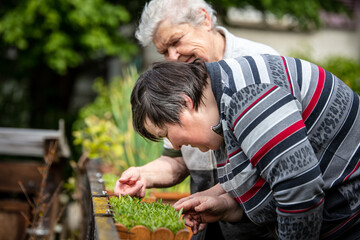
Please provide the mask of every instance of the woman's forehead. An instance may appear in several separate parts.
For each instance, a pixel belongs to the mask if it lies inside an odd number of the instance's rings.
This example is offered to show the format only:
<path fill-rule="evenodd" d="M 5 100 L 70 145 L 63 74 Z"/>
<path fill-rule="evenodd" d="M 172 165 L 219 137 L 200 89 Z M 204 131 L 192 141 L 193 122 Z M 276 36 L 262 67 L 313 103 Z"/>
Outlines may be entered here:
<path fill-rule="evenodd" d="M 163 20 L 159 25 L 156 31 L 155 32 L 153 39 L 154 44 L 157 48 L 161 47 L 164 48 L 168 48 L 172 43 L 172 41 L 174 41 L 176 37 L 180 37 L 190 26 L 190 25 L 186 23 L 178 24 L 173 24 L 171 21 L 167 20 Z"/>

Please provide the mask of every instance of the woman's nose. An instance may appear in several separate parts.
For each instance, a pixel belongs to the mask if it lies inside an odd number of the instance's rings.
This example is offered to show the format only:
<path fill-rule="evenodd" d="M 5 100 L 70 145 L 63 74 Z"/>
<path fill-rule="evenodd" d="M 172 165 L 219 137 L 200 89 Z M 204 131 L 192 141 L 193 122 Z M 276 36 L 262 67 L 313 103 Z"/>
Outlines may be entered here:
<path fill-rule="evenodd" d="M 175 47 L 169 47 L 168 50 L 168 55 L 166 56 L 166 60 L 169 61 L 177 61 L 179 56 L 179 54 L 176 49 Z"/>
<path fill-rule="evenodd" d="M 180 146 L 176 141 L 173 141 L 175 140 L 169 137 L 168 138 L 168 139 L 170 142 L 173 148 L 173 149 L 178 150 L 182 149 L 181 148 L 181 144 Z"/>

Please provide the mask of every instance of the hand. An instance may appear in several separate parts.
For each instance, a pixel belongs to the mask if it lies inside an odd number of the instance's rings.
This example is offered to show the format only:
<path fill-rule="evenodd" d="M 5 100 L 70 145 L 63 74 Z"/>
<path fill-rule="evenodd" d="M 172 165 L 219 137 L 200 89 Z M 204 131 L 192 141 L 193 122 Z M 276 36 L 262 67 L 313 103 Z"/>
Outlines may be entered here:
<path fill-rule="evenodd" d="M 146 183 L 145 179 L 141 177 L 141 174 L 139 170 L 135 167 L 130 167 L 130 168 L 125 171 L 124 171 L 119 180 L 117 180 L 114 191 L 115 196 L 116 195 L 128 195 L 137 197 L 141 198 L 145 196 L 146 184 Z"/>
<path fill-rule="evenodd" d="M 205 223 L 200 223 L 200 222 L 196 220 L 196 216 L 194 216 L 190 214 L 185 214 L 184 213 L 183 218 L 185 222 L 185 226 L 186 225 L 192 229 L 193 234 L 197 234 L 199 232 L 203 231 L 205 229 L 206 225 Z"/>
<path fill-rule="evenodd" d="M 190 215 L 189 219 L 194 219 L 203 223 L 211 222 L 215 222 L 221 220 L 225 211 L 227 210 L 226 207 L 227 206 L 222 198 L 217 196 L 192 196 L 192 195 L 188 197 L 180 200 L 173 205 L 178 210 L 183 209 L 183 214 Z"/>
<path fill-rule="evenodd" d="M 184 202 L 189 200 L 190 199 L 201 196 L 220 196 L 226 193 L 223 189 L 220 184 L 217 184 L 212 187 L 206 190 L 199 192 L 194 193 L 187 197 L 181 199 L 177 201 L 174 205 L 175 208 L 177 204 L 178 205 Z"/>
<path fill-rule="evenodd" d="M 197 193 L 191 195 L 188 197 L 181 199 L 175 203 L 174 207 L 178 210 L 183 209 L 183 218 L 186 225 L 190 227 L 193 233 L 196 234 L 204 230 L 207 222 L 216 222 L 222 218 L 221 211 L 216 210 L 217 198 L 216 196 L 202 196 L 201 193 Z"/>
<path fill-rule="evenodd" d="M 183 209 L 184 219 L 187 225 L 193 228 L 199 227 L 201 223 L 214 222 L 221 220 L 224 221 L 234 222 L 239 221 L 242 217 L 243 211 L 239 204 L 229 195 L 226 193 L 219 196 L 190 196 L 186 198 L 180 200 L 173 205 L 178 210 Z"/>

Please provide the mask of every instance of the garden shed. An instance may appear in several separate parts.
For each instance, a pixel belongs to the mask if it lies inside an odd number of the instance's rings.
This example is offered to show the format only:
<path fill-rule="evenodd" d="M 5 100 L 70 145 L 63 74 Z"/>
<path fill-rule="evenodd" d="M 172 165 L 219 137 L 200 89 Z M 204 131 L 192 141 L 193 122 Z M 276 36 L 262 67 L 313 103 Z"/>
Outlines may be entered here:
<path fill-rule="evenodd" d="M 47 238 L 54 234 L 54 227 L 61 214 L 61 205 L 59 201 L 59 194 L 64 178 L 63 171 L 71 155 L 70 149 L 64 133 L 64 122 L 60 120 L 58 130 L 13 128 L 0 128 L 0 222 L 2 223 L 0 227 L 0 239 L 18 239 L 24 239 L 30 236 L 35 236 L 35 239 Z"/>

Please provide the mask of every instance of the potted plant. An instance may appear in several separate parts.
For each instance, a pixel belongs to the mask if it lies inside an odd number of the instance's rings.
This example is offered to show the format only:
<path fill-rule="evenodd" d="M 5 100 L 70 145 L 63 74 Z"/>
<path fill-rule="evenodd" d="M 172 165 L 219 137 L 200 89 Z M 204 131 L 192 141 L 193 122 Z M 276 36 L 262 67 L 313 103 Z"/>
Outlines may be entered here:
<path fill-rule="evenodd" d="M 115 223 L 120 239 L 133 239 L 131 240 L 139 239 L 143 240 L 160 239 L 188 240 L 191 236 L 191 231 L 185 227 L 184 220 L 181 219 L 182 211 L 176 211 L 170 204 L 163 204 L 160 199 L 151 203 L 142 201 L 137 198 L 133 198 L 129 196 L 121 196 L 117 197 L 110 197 L 109 200 L 110 207 L 112 211 Z"/>

